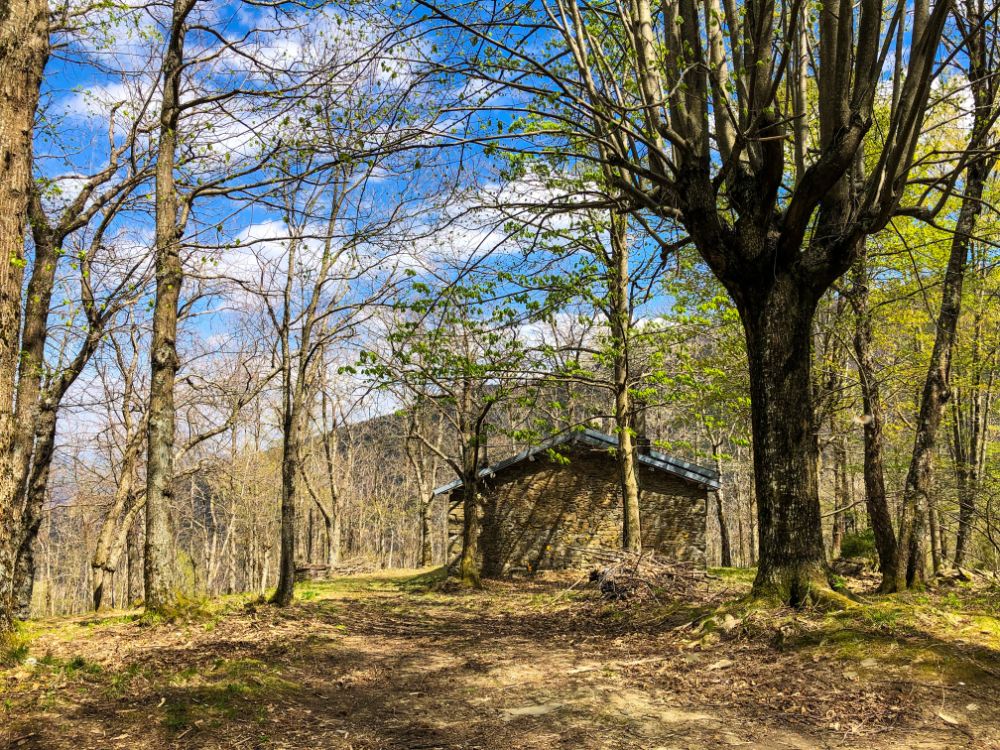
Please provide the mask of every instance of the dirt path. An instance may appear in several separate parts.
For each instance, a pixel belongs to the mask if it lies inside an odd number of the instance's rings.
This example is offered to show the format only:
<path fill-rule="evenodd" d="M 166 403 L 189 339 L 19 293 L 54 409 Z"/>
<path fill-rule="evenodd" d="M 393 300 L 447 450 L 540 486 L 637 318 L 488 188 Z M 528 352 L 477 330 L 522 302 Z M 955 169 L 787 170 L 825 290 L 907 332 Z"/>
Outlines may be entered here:
<path fill-rule="evenodd" d="M 284 613 L 265 606 L 241 607 L 187 624 L 143 627 L 131 617 L 65 620 L 41 624 L 27 663 L 1 674 L 0 748 L 280 748 L 541 750 L 545 748 L 667 750 L 738 747 L 751 749 L 836 748 L 998 748 L 997 683 L 990 675 L 1000 655 L 990 649 L 973 651 L 960 678 L 939 668 L 937 680 L 909 665 L 867 656 L 856 663 L 822 656 L 833 649 L 827 635 L 807 630 L 781 636 L 717 638 L 686 626 L 692 618 L 691 606 L 658 607 L 654 615 L 565 595 L 565 584 L 498 585 L 483 594 L 415 590 L 406 578 L 358 579 L 315 585 L 302 592 L 306 599 Z M 873 641 L 872 653 L 884 654 L 891 646 Z"/>

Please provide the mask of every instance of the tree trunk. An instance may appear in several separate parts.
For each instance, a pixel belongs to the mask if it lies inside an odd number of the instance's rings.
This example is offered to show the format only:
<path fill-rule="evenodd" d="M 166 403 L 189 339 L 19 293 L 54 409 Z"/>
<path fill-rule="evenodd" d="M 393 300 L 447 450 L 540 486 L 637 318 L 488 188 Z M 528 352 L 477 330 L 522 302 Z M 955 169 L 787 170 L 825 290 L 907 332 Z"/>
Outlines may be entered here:
<path fill-rule="evenodd" d="M 120 543 L 124 541 L 124 536 L 119 530 L 123 516 L 130 526 L 139 510 L 134 507 L 137 501 L 135 490 L 136 474 L 142 443 L 140 439 L 141 431 L 137 431 L 128 439 L 122 458 L 119 481 L 112 504 L 101 526 L 91 563 L 93 574 L 93 606 L 95 611 L 100 611 L 104 603 L 106 578 L 116 569 L 117 547 L 116 542 Z"/>
<path fill-rule="evenodd" d="M 463 526 L 462 551 L 459 563 L 459 577 L 462 584 L 471 587 L 477 588 L 481 587 L 482 554 L 480 547 L 480 538 L 482 526 L 478 479 L 475 468 L 471 472 L 467 472 L 463 484 Z"/>
<path fill-rule="evenodd" d="M 116 498 L 113 506 L 101 527 L 91 564 L 93 579 L 92 603 L 95 611 L 100 611 L 104 605 L 105 586 L 110 576 L 117 568 L 117 563 L 122 547 L 127 545 L 127 534 L 138 513 L 135 496 L 130 488 L 125 488 L 120 500 L 116 492 Z"/>
<path fill-rule="evenodd" d="M 125 548 L 128 559 L 128 565 L 129 573 L 127 585 L 128 595 L 128 606 L 132 607 L 145 598 L 143 588 L 143 566 L 140 565 L 144 533 L 142 533 L 145 523 L 143 519 L 141 524 L 137 523 L 130 524 L 124 533 Z M 140 511 L 136 511 L 137 518 Z"/>
<path fill-rule="evenodd" d="M 267 547 L 264 551 L 263 557 L 261 563 L 258 589 L 262 595 L 266 590 L 270 577 L 270 567 L 272 551 L 270 547 Z"/>
<path fill-rule="evenodd" d="M 847 474 L 847 452 L 842 435 L 835 438 L 833 447 L 834 451 L 834 510 L 843 509 L 833 515 L 830 558 L 835 560 L 841 556 L 841 548 L 846 529 L 846 519 L 851 500 Z"/>
<path fill-rule="evenodd" d="M 970 471 L 967 465 L 961 465 L 962 459 L 956 459 L 956 479 L 959 504 L 959 525 L 956 540 L 954 559 L 955 566 L 962 567 L 965 563 L 970 542 L 975 514 L 975 486 L 970 476 Z"/>
<path fill-rule="evenodd" d="M 15 391 L 20 352 L 21 291 L 25 258 L 25 232 L 32 186 L 32 145 L 34 122 L 42 78 L 49 51 L 48 3 L 40 0 L 12 0 L 0 6 L 0 641 L 13 628 L 15 568 L 23 537 L 22 516 L 24 498 L 21 494 L 20 469 L 23 465 L 25 446 L 19 446 L 16 438 L 19 428 L 15 415 Z"/>
<path fill-rule="evenodd" d="M 616 430 L 618 439 L 617 459 L 623 506 L 622 548 L 628 552 L 641 552 L 642 546 L 639 506 L 639 488 L 636 465 L 636 450 L 629 377 L 629 341 L 631 333 L 631 307 L 629 295 L 630 275 L 626 217 L 612 211 L 610 227 L 611 261 L 609 285 L 611 344 L 613 351 L 613 368 Z"/>
<path fill-rule="evenodd" d="M 19 550 L 15 571 L 15 576 L 13 593 L 14 601 L 14 616 L 21 620 L 28 620 L 31 614 L 36 570 L 35 543 L 42 519 L 40 515 L 28 513 L 24 519 L 25 535 Z"/>
<path fill-rule="evenodd" d="M 984 451 L 989 420 L 988 397 L 984 399 L 980 344 L 983 331 L 982 288 L 981 283 L 976 289 L 977 307 L 974 317 L 970 357 L 974 371 L 966 404 L 955 403 L 953 425 L 955 467 L 959 505 L 959 520 L 954 557 L 955 566 L 964 566 L 970 544 L 976 511 L 976 503 L 985 455 Z M 989 394 L 989 384 L 986 389 Z"/>
<path fill-rule="evenodd" d="M 180 254 L 179 200 L 174 177 L 180 109 L 180 91 L 183 63 L 186 18 L 195 0 L 174 0 L 171 26 L 162 65 L 162 88 L 155 183 L 155 262 L 156 282 L 151 349 L 151 373 L 147 429 L 146 534 L 144 550 L 144 572 L 145 606 L 148 611 L 156 611 L 168 604 L 173 594 L 173 543 L 169 515 L 174 494 L 173 477 L 175 418 L 174 386 L 178 365 L 177 342 L 178 307 L 183 276 Z"/>
<path fill-rule="evenodd" d="M 622 549 L 632 552 L 641 552 L 642 546 L 640 521 L 639 490 L 636 466 L 636 448 L 632 425 L 631 405 L 627 385 L 623 383 L 619 389 L 620 371 L 625 369 L 616 358 L 615 367 L 616 390 L 615 397 L 615 419 L 618 436 L 618 447 L 616 453 L 623 506 Z"/>
<path fill-rule="evenodd" d="M 942 288 L 942 303 L 938 314 L 935 340 L 922 394 L 911 460 L 903 492 L 896 573 L 893 589 L 897 591 L 922 585 L 925 577 L 926 555 L 924 544 L 927 514 L 930 509 L 930 494 L 933 485 L 934 455 L 945 405 L 949 397 L 950 368 L 959 315 L 961 310 L 962 293 L 970 243 L 981 208 L 981 199 L 989 169 L 983 163 L 973 163 L 967 170 L 966 188 L 951 244 L 951 251 Z"/>
<path fill-rule="evenodd" d="M 428 567 L 433 563 L 432 524 L 432 520 L 434 505 L 434 496 L 432 495 L 429 499 L 425 499 L 421 505 L 421 548 L 420 567 Z"/>
<path fill-rule="evenodd" d="M 897 543 L 885 488 L 883 452 L 884 444 L 883 430 L 884 414 L 875 361 L 871 348 L 873 333 L 869 297 L 869 282 L 866 248 L 862 248 L 861 254 L 854 268 L 852 300 L 855 312 L 855 328 L 853 340 L 861 389 L 864 413 L 863 419 L 864 445 L 864 475 L 866 508 L 875 539 L 883 590 L 894 585 L 897 556 Z"/>
<path fill-rule="evenodd" d="M 301 405 L 296 403 L 298 397 L 288 396 L 286 404 L 283 426 L 282 481 L 279 575 L 278 585 L 271 601 L 278 606 L 286 606 L 290 604 L 294 594 L 296 559 L 296 521 L 298 501 L 298 484 L 301 437 L 300 415 Z"/>
<path fill-rule="evenodd" d="M 739 473 L 734 473 L 732 486 L 734 491 L 733 504 L 736 512 L 736 516 L 739 551 L 739 565 L 742 567 L 747 567 L 751 565 L 748 541 L 752 544 L 752 540 L 748 540 L 744 525 L 744 521 L 743 504 Z"/>
<path fill-rule="evenodd" d="M 816 300 L 805 295 L 792 274 L 780 275 L 773 281 L 766 295 L 747 296 L 739 306 L 747 343 L 750 372 L 752 432 L 754 447 L 754 468 L 759 537 L 759 563 L 753 590 L 754 596 L 772 598 L 797 606 L 817 600 L 821 591 L 829 589 L 816 473 L 818 448 L 811 397 L 811 353 L 812 321 Z"/>
<path fill-rule="evenodd" d="M 941 533 L 937 511 L 933 499 L 929 497 L 928 510 L 928 518 L 930 534 L 932 571 L 936 573 L 940 570 L 942 562 Z"/>
<path fill-rule="evenodd" d="M 21 542 L 19 548 L 14 585 L 15 605 L 21 613 L 30 611 L 35 575 L 35 544 L 44 510 L 51 465 L 54 454 L 57 413 L 55 400 L 43 399 L 40 410 L 36 414 L 35 424 L 33 460 L 26 483 L 22 483 L 25 500 Z"/>
<path fill-rule="evenodd" d="M 722 567 L 732 567 L 733 563 L 731 541 L 724 510 L 725 496 L 724 488 L 720 487 L 715 493 L 717 521 L 720 533 L 720 548 L 721 558 L 720 563 Z M 715 454 L 715 465 L 721 481 L 723 475 L 721 459 L 719 457 L 720 446 L 715 446 L 713 450 Z"/>

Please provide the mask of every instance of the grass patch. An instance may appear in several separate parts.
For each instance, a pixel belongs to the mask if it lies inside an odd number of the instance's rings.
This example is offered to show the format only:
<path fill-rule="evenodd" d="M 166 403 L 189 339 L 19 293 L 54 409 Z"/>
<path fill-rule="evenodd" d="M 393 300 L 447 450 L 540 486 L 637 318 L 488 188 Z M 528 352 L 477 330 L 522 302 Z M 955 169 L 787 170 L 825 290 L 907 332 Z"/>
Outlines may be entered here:
<path fill-rule="evenodd" d="M 62 673 L 66 677 L 72 679 L 88 676 L 98 676 L 104 673 L 103 666 L 78 655 L 67 659 L 61 659 L 47 653 L 37 661 L 39 665 Z"/>
<path fill-rule="evenodd" d="M 123 670 L 111 673 L 107 689 L 110 696 L 114 698 L 122 698 L 130 693 L 136 680 L 141 676 L 147 675 L 146 671 L 140 663 L 136 662 L 128 665 Z"/>
<path fill-rule="evenodd" d="M 28 657 L 32 638 L 27 629 L 18 622 L 11 633 L 0 635 L 0 667 L 14 667 L 25 661 Z"/>
<path fill-rule="evenodd" d="M 141 626 L 152 626 L 165 623 L 174 624 L 215 623 L 228 608 L 224 600 L 212 600 L 203 596 L 194 596 L 181 592 L 176 592 L 172 601 L 157 609 L 147 609 L 136 619 Z"/>
<path fill-rule="evenodd" d="M 163 724 L 166 729 L 176 733 L 197 725 L 215 726 L 221 723 L 252 715 L 262 724 L 267 720 L 266 712 L 260 710 L 261 700 L 266 696 L 268 700 L 279 699 L 282 695 L 298 688 L 297 684 L 281 677 L 278 670 L 257 659 L 219 659 L 205 671 L 189 667 L 169 677 L 168 682 L 172 689 L 163 706 Z"/>
<path fill-rule="evenodd" d="M 717 578 L 730 583 L 742 583 L 751 586 L 756 576 L 757 571 L 756 567 L 748 568 L 722 567 L 714 567 L 707 569 L 709 573 Z"/>

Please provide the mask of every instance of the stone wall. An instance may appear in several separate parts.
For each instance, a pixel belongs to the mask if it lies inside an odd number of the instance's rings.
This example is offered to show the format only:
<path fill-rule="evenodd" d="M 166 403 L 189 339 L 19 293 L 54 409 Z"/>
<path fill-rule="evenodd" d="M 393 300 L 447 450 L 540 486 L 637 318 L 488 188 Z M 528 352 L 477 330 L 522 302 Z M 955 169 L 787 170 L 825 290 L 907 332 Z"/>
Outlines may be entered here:
<path fill-rule="evenodd" d="M 588 551 L 604 549 L 617 550 L 621 547 L 622 505 L 616 462 L 607 450 L 579 445 L 561 447 L 560 451 L 570 459 L 566 464 L 541 456 L 510 467 L 485 482 L 483 530 L 484 573 L 495 575 L 511 571 L 582 566 L 592 561 Z M 640 465 L 640 518 L 644 548 L 657 551 L 673 559 L 705 564 L 706 489 L 658 470 Z M 461 547 L 461 504 L 455 504 L 450 517 L 451 558 L 457 557 Z"/>

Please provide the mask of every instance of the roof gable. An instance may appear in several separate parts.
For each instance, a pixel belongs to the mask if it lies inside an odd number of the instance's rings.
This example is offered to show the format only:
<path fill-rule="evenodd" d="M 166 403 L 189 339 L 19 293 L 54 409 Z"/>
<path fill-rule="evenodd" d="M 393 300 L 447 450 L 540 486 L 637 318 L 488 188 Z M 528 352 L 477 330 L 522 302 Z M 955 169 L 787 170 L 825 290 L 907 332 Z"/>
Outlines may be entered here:
<path fill-rule="evenodd" d="M 488 478 L 504 470 L 558 446 L 569 443 L 577 443 L 604 448 L 616 448 L 619 442 L 614 437 L 590 428 L 567 432 L 547 439 L 538 445 L 523 451 L 494 465 L 479 470 L 479 478 Z M 719 474 L 715 470 L 695 464 L 652 450 L 647 454 L 638 454 L 639 463 L 696 484 L 710 490 L 718 490 L 721 486 Z M 440 486 L 433 491 L 434 496 L 447 493 L 462 486 L 462 479 L 457 479 L 449 483 Z"/>

